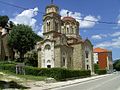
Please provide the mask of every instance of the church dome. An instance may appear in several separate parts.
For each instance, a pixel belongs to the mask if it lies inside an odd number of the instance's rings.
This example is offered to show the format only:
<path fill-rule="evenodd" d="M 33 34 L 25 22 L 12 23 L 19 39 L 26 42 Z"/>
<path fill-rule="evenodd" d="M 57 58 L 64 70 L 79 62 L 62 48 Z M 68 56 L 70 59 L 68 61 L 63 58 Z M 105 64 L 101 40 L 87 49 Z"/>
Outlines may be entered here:
<path fill-rule="evenodd" d="M 65 18 L 64 16 L 62 20 L 65 21 L 76 21 L 73 17 L 67 16 Z"/>
<path fill-rule="evenodd" d="M 45 11 L 46 9 L 46 13 L 58 13 L 59 11 L 59 10 L 58 6 L 54 5 L 55 4 L 51 4 L 47 6 L 46 7 Z"/>

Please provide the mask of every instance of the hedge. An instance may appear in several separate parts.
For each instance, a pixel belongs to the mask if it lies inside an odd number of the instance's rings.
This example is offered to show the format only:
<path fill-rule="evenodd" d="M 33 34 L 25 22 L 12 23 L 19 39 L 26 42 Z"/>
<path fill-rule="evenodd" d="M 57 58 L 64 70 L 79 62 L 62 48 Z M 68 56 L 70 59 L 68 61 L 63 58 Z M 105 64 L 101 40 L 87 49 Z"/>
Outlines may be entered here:
<path fill-rule="evenodd" d="M 108 72 L 104 69 L 99 69 L 95 71 L 96 74 L 101 75 L 106 74 Z"/>
<path fill-rule="evenodd" d="M 60 68 L 37 68 L 28 66 L 26 67 L 25 68 L 26 74 L 28 75 L 43 76 L 52 77 L 56 79 L 57 80 L 66 80 L 68 78 L 75 78 L 86 77 L 91 76 L 91 71 L 89 70 L 81 70 L 83 71 L 79 70 L 71 70 Z"/>
<path fill-rule="evenodd" d="M 0 64 L 0 70 L 7 70 L 11 72 L 16 73 L 16 66 L 13 64 Z"/>
<path fill-rule="evenodd" d="M 44 76 L 51 77 L 59 81 L 68 79 L 69 78 L 78 78 L 91 76 L 91 71 L 89 70 L 71 70 L 60 68 L 40 68 L 28 66 L 25 66 L 25 74 L 28 75 L 40 76 Z M 0 64 L 0 70 L 9 70 L 11 72 L 15 73 L 16 69 L 15 71 L 15 64 Z"/>

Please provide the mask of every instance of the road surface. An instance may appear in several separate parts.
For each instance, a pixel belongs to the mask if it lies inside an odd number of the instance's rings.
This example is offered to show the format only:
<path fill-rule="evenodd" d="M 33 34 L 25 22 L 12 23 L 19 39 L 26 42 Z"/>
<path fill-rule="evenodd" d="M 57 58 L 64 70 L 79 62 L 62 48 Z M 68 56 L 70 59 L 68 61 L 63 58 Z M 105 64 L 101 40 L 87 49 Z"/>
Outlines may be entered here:
<path fill-rule="evenodd" d="M 85 82 L 77 84 L 72 85 L 59 88 L 53 89 L 54 90 L 120 90 L 120 72 L 115 72 L 117 73 L 114 73 L 105 77 L 98 79 Z"/>

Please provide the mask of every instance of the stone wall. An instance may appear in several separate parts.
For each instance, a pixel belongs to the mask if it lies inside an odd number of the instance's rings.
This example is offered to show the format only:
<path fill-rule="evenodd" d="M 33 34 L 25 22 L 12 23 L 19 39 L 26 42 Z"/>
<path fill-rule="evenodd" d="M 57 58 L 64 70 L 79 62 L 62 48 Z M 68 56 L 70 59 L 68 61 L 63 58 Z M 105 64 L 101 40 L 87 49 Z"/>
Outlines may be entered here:
<path fill-rule="evenodd" d="M 93 64 L 94 63 L 94 60 L 93 60 L 93 46 L 89 40 L 87 40 L 84 42 L 84 52 L 86 52 L 87 51 L 89 54 L 88 54 L 88 58 L 86 58 L 86 56 L 85 56 L 85 68 L 87 70 L 87 65 L 89 65 L 89 70 L 91 70 L 92 73 L 94 71 L 94 65 Z M 86 54 L 85 55 L 86 55 Z"/>
<path fill-rule="evenodd" d="M 38 67 L 41 68 L 41 61 L 42 63 L 41 58 L 41 50 L 38 50 Z"/>
<path fill-rule="evenodd" d="M 73 69 L 78 70 L 82 69 L 82 65 L 83 61 L 82 63 L 83 60 L 82 55 L 83 57 L 82 46 L 81 44 L 76 44 L 71 46 L 74 48 L 73 51 Z"/>
<path fill-rule="evenodd" d="M 61 48 L 59 47 L 55 47 L 55 67 L 61 67 Z"/>

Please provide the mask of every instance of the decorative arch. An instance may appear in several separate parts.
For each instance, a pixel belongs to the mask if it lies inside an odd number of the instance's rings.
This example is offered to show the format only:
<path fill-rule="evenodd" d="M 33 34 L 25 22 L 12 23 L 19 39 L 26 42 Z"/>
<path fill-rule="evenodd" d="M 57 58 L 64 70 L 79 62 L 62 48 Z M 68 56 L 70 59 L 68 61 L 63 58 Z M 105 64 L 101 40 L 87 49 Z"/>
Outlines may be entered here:
<path fill-rule="evenodd" d="M 46 47 L 43 49 L 47 50 L 50 50 L 51 48 L 52 47 L 48 44 L 44 46 Z"/>
<path fill-rule="evenodd" d="M 51 63 L 51 60 L 47 60 L 47 63 Z"/>
<path fill-rule="evenodd" d="M 50 31 L 50 20 L 48 20 L 47 23 L 47 31 Z"/>

